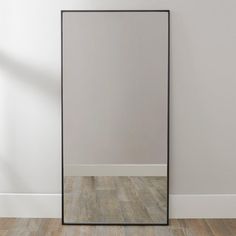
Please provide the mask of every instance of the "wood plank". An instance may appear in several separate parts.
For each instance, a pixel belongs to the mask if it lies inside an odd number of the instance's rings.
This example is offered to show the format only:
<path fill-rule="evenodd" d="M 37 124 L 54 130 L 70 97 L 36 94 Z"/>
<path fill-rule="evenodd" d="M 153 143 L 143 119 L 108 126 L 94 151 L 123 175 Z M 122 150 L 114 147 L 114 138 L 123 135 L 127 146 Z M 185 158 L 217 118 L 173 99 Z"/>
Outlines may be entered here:
<path fill-rule="evenodd" d="M 21 235 L 28 236 L 72 236 L 108 236 L 112 235 L 117 236 L 178 236 L 202 236 L 206 235 L 223 236 L 227 236 L 236 235 L 235 233 L 236 219 L 224 220 L 226 219 L 221 219 L 213 220 L 215 219 L 206 220 L 200 219 L 170 220 L 170 226 L 122 226 L 61 226 L 61 219 L 34 219 L 0 218 L 0 236 L 17 236 Z"/>
<path fill-rule="evenodd" d="M 121 206 L 124 219 L 124 222 L 129 223 L 153 223 L 152 219 L 149 215 L 145 207 L 141 204 L 139 202 L 129 201 L 130 202 L 125 202 L 121 203 Z"/>
<path fill-rule="evenodd" d="M 98 190 L 96 191 L 97 201 L 97 207 L 98 214 L 97 212 L 98 218 L 97 216 L 96 222 L 97 222 L 104 223 L 102 222 L 111 223 L 123 223 L 124 221 L 124 219 L 122 213 L 120 204 L 116 196 L 116 190 Z"/>
<path fill-rule="evenodd" d="M 231 231 L 229 227 L 224 223 L 226 222 L 218 219 L 209 219 L 205 221 L 207 222 L 207 223 L 215 236 L 235 236 L 235 234 L 231 233 Z"/>
<path fill-rule="evenodd" d="M 101 176 L 71 177 L 65 177 L 66 191 L 64 195 L 64 202 L 65 222 L 70 223 L 150 223 L 166 223 L 166 197 L 163 197 L 163 189 L 166 185 L 166 177 L 142 177 L 134 176 L 130 177 L 126 176 L 114 176 L 116 177 Z M 155 182 L 155 178 L 158 183 L 157 185 Z M 130 221 L 126 222 L 125 218 Z"/>
<path fill-rule="evenodd" d="M 225 219 L 223 220 L 225 225 L 229 228 L 230 232 L 234 235 L 236 235 L 236 220 L 234 219 Z"/>

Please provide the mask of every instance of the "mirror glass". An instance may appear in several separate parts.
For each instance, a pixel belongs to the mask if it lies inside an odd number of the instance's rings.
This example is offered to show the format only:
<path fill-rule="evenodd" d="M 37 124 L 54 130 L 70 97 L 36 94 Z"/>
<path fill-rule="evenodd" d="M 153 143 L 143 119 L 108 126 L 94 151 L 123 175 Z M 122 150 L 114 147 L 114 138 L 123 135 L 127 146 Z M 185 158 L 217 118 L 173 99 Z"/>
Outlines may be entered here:
<path fill-rule="evenodd" d="M 168 125 L 169 57 L 169 11 L 62 11 L 62 87 L 63 167 L 63 224 L 70 224 L 153 224 L 168 224 Z"/>

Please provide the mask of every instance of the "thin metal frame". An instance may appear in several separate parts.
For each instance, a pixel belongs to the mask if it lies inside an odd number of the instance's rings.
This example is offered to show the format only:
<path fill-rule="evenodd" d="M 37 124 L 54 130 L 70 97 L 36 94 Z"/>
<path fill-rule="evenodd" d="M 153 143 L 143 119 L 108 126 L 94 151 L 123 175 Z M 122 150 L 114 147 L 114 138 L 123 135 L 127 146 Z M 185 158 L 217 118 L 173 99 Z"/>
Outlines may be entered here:
<path fill-rule="evenodd" d="M 169 136 L 170 130 L 170 10 L 61 10 L 61 159 L 62 187 L 62 200 L 61 204 L 62 208 L 62 225 L 96 225 L 119 226 L 169 226 L 169 176 L 170 170 L 169 172 L 170 152 L 169 150 L 170 146 Z M 164 12 L 168 13 L 168 70 L 167 75 L 168 73 L 167 98 L 167 222 L 165 223 L 88 223 L 90 222 L 84 223 L 66 223 L 64 220 L 64 168 L 64 163 L 63 140 L 63 13 L 65 12 Z"/>

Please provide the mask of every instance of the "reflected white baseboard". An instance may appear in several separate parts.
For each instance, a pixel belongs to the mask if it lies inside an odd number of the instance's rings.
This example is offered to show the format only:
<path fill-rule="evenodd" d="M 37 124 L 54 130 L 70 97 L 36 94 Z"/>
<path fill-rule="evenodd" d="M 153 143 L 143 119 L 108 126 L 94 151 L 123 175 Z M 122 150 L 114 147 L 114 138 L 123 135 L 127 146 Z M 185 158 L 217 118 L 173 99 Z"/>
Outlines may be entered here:
<path fill-rule="evenodd" d="M 105 164 L 89 165 L 67 164 L 65 165 L 64 166 L 64 175 L 67 176 L 167 176 L 167 165 L 165 164 Z"/>
<path fill-rule="evenodd" d="M 170 218 L 236 218 L 236 194 L 196 194 L 192 195 L 188 194 L 170 194 Z M 0 217 L 14 217 L 37 218 L 61 218 L 61 194 L 50 194 L 12 193 L 0 193 Z"/>

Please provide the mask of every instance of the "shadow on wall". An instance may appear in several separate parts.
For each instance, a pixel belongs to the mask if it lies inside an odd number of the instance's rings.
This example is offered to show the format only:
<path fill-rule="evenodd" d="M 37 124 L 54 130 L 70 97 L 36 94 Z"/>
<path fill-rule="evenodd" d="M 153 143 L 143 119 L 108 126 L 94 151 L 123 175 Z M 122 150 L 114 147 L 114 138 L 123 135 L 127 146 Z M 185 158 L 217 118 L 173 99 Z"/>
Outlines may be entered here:
<path fill-rule="evenodd" d="M 42 107 L 37 108 L 37 105 L 43 106 L 47 106 L 47 112 L 52 108 L 52 114 L 42 114 L 44 121 L 39 125 L 43 126 L 47 117 L 51 120 L 59 114 L 55 110 L 60 110 L 60 73 L 53 73 L 46 69 L 33 66 L 17 59 L 9 56 L 5 53 L 0 51 L 0 68 L 6 75 L 1 78 L 2 81 L 6 80 L 6 93 L 3 101 L 4 107 L 2 120 L 5 116 L 3 126 L 5 130 L 2 134 L 3 141 L 5 144 L 5 152 L 1 158 L 1 168 L 3 171 L 1 174 L 4 188 L 8 191 L 23 192 L 31 192 L 33 188 L 31 179 L 27 178 L 27 174 L 31 173 L 30 166 L 22 167 L 25 161 L 29 160 L 35 165 L 41 163 L 33 160 L 38 156 L 33 154 L 36 154 L 41 150 L 43 156 L 48 154 L 51 150 L 54 154 L 53 147 L 49 147 L 49 151 L 42 150 L 42 146 L 50 139 L 45 135 L 46 142 L 40 136 L 41 132 L 37 126 L 32 129 L 33 125 L 40 121 L 41 117 L 36 116 L 42 111 Z M 18 81 L 15 82 L 22 84 L 26 90 L 19 90 L 19 94 L 14 97 L 14 91 L 16 90 L 11 91 L 11 87 L 7 86 L 10 79 Z M 32 99 L 31 103 L 25 106 L 17 100 L 22 97 Z M 36 171 L 32 179 L 39 179 L 44 177 L 38 176 L 40 172 Z M 20 128 L 23 119 L 29 120 L 29 127 L 25 127 L 25 121 Z M 27 148 L 27 140 L 29 144 L 36 143 L 28 152 Z M 36 90 L 36 102 L 32 96 L 32 90 Z M 40 102 L 45 98 L 51 103 L 48 104 L 44 101 Z M 26 111 L 32 107 L 34 111 Z M 20 131 L 25 128 L 25 133 Z M 42 161 L 48 156 L 42 157 Z M 48 149 L 47 145 L 44 149 Z M 38 108 L 38 113 L 35 112 Z M 27 92 L 29 89 L 29 95 Z"/>
<path fill-rule="evenodd" d="M 30 85 L 34 87 L 43 91 L 58 101 L 60 97 L 60 84 L 58 78 L 60 77 L 60 73 L 56 74 L 52 73 L 51 72 L 44 69 L 37 68 L 33 66 L 17 60 L 8 56 L 4 53 L 0 51 L 0 68 L 1 68 L 7 72 L 17 76 L 18 77 L 20 77 L 21 81 L 27 83 L 27 85 Z"/>

